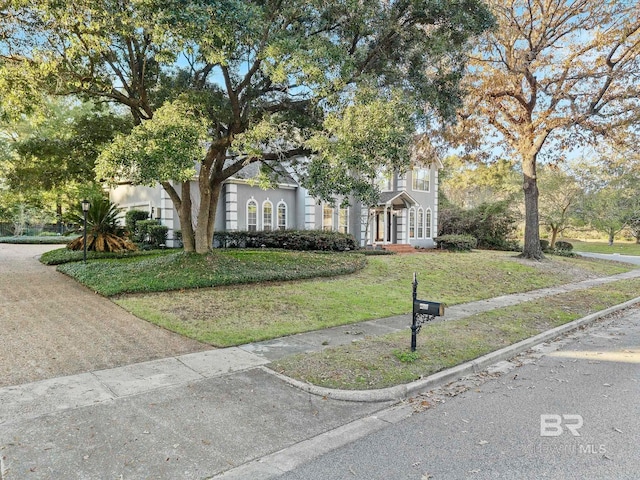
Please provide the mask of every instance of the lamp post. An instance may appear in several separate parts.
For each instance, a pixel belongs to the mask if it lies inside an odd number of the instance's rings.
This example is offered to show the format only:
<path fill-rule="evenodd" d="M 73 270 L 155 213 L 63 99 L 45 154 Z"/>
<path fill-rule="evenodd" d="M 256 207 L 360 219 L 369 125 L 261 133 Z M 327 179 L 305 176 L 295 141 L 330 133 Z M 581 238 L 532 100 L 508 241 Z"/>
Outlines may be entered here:
<path fill-rule="evenodd" d="M 83 255 L 83 261 L 86 265 L 87 251 L 87 216 L 90 206 L 90 202 L 85 199 L 81 201 L 82 208 L 84 221 L 83 236 L 84 234 Z"/>

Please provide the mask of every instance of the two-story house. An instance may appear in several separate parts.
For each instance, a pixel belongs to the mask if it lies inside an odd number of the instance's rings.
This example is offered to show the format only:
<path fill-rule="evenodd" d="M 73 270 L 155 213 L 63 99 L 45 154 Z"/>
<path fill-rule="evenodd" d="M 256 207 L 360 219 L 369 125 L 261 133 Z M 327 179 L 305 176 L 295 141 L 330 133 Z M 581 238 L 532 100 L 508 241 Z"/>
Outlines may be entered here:
<path fill-rule="evenodd" d="M 274 188 L 263 190 L 250 180 L 257 175 L 259 166 L 253 163 L 225 181 L 216 216 L 215 231 L 294 229 L 319 229 L 339 231 L 352 234 L 363 247 L 370 245 L 406 244 L 418 247 L 433 247 L 437 229 L 438 193 L 438 170 L 441 165 L 437 160 L 430 163 L 419 165 L 403 174 L 392 172 L 379 174 L 378 184 L 381 194 L 377 205 L 367 206 L 353 200 L 348 207 L 342 208 L 339 201 L 335 206 L 317 200 L 291 176 L 285 176 Z M 169 246 L 174 246 L 174 232 L 180 229 L 178 215 L 169 196 L 159 184 L 154 187 L 144 187 L 123 183 L 110 191 L 110 200 L 126 210 L 134 209 L 147 211 L 169 229 Z M 198 188 L 194 185 L 192 192 L 194 208 L 199 204 Z"/>

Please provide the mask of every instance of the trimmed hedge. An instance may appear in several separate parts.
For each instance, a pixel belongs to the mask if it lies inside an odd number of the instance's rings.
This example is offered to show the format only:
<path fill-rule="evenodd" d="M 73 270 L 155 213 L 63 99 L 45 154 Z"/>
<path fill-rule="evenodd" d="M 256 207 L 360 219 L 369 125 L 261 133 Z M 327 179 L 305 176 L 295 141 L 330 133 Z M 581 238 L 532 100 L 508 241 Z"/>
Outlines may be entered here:
<path fill-rule="evenodd" d="M 443 235 L 436 238 L 435 240 L 439 248 L 441 249 L 453 251 L 470 251 L 477 247 L 478 242 L 475 237 L 468 235 Z"/>
<path fill-rule="evenodd" d="M 147 230 L 149 238 L 149 243 L 154 247 L 166 246 L 168 234 L 168 227 L 164 225 L 156 224 L 148 225 Z"/>
<path fill-rule="evenodd" d="M 213 243 L 214 247 L 223 248 L 275 248 L 304 251 L 336 251 L 357 250 L 358 246 L 355 239 L 352 235 L 332 231 L 312 230 L 275 230 L 273 231 L 261 231 L 215 232 Z"/>
<path fill-rule="evenodd" d="M 148 212 L 133 209 L 126 212 L 125 217 L 125 224 L 131 238 L 133 242 L 140 243 L 144 241 L 144 235 L 140 232 L 138 224 L 140 222 L 148 220 L 149 216 Z"/>
<path fill-rule="evenodd" d="M 158 220 L 139 220 L 136 224 L 136 228 L 137 232 L 136 237 L 139 239 L 138 243 L 140 243 L 147 247 L 156 248 L 160 247 L 162 245 L 166 245 L 168 234 L 168 227 L 160 224 Z"/>
<path fill-rule="evenodd" d="M 0 243 L 13 244 L 66 244 L 73 239 L 77 238 L 77 234 L 72 236 L 22 236 L 4 237 L 0 237 Z"/>

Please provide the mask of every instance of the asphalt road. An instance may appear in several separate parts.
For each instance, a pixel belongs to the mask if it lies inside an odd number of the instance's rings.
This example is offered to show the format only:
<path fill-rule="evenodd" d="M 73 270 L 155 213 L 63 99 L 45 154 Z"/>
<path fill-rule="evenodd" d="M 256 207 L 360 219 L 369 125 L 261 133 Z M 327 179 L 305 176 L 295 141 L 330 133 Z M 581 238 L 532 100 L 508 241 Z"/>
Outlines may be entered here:
<path fill-rule="evenodd" d="M 582 256 L 602 259 L 616 261 L 638 265 L 640 265 L 640 256 L 636 256 L 616 254 L 600 254 L 596 253 L 576 252 L 578 254 Z"/>
<path fill-rule="evenodd" d="M 640 308 L 634 308 L 612 319 L 605 320 L 550 346 L 542 347 L 548 352 L 523 354 L 518 365 L 496 376 L 479 376 L 474 379 L 413 400 L 413 405 L 420 411 L 399 422 L 322 456 L 280 477 L 281 480 L 470 479 L 640 479 L 640 402 Z"/>

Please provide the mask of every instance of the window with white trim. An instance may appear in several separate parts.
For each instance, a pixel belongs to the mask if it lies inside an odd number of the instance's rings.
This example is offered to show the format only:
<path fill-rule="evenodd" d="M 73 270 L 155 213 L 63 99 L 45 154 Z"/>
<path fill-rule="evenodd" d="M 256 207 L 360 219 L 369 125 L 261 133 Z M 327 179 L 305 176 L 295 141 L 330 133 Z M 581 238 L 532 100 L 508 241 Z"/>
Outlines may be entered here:
<path fill-rule="evenodd" d="M 342 233 L 348 233 L 348 207 L 344 207 L 346 208 L 340 208 L 338 214 L 338 231 Z"/>
<path fill-rule="evenodd" d="M 273 228 L 273 204 L 268 200 L 263 203 L 263 216 L 262 214 L 263 223 L 262 223 L 264 231 L 271 231 Z"/>
<path fill-rule="evenodd" d="M 425 212 L 425 237 L 427 238 L 431 238 L 432 236 L 432 216 L 431 211 L 432 210 L 428 209 Z"/>
<path fill-rule="evenodd" d="M 414 168 L 412 172 L 412 189 L 415 191 L 430 191 L 430 168 Z"/>
<path fill-rule="evenodd" d="M 376 184 L 381 192 L 393 190 L 392 179 L 392 172 L 385 169 L 381 169 L 377 174 L 376 179 Z"/>
<path fill-rule="evenodd" d="M 334 226 L 334 208 L 327 204 L 323 204 L 323 218 L 322 229 L 326 231 L 332 231 Z"/>
<path fill-rule="evenodd" d="M 419 208 L 417 212 L 417 238 L 424 238 L 423 233 L 424 235 L 424 213 L 422 209 L 423 208 Z"/>
<path fill-rule="evenodd" d="M 278 203 L 277 210 L 277 228 L 280 230 L 285 230 L 287 227 L 287 207 L 286 202 L 282 201 Z"/>
<path fill-rule="evenodd" d="M 410 240 L 415 238 L 416 215 L 416 211 L 414 207 L 409 208 L 409 236 Z"/>
<path fill-rule="evenodd" d="M 257 202 L 252 199 L 247 202 L 247 231 L 257 231 Z"/>

